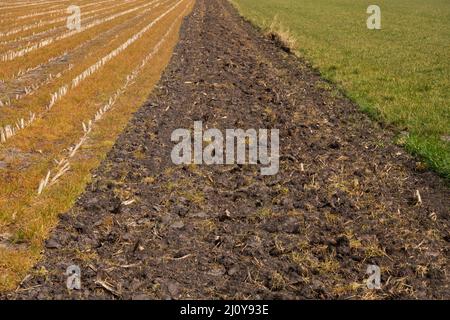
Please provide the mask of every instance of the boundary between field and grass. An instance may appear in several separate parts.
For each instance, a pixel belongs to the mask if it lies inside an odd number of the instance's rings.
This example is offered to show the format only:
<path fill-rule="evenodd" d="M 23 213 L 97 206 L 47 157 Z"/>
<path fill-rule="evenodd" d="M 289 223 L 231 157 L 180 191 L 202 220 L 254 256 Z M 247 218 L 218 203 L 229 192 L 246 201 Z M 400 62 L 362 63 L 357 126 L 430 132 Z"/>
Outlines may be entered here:
<path fill-rule="evenodd" d="M 317 64 L 314 58 L 307 54 L 306 50 L 298 45 L 298 40 L 293 32 L 282 22 L 277 13 L 274 13 L 273 18 L 268 20 L 264 19 L 260 21 L 257 18 L 245 13 L 241 6 L 237 0 L 228 0 L 245 22 L 249 23 L 265 36 L 273 41 L 283 50 L 287 53 L 291 54 L 304 61 L 314 71 L 318 73 L 323 80 L 331 85 L 345 97 L 357 105 L 360 110 L 369 116 L 369 118 L 375 121 L 394 134 L 393 143 L 402 147 L 413 156 L 422 162 L 417 162 L 420 168 L 429 168 L 445 179 L 444 182 L 450 186 L 450 132 L 441 137 L 422 136 L 416 133 L 408 131 L 404 124 L 397 125 L 383 116 L 381 112 L 374 103 L 368 102 L 372 99 L 360 92 L 349 90 L 333 78 L 333 75 L 328 73 Z M 447 143 L 443 140 L 447 136 Z"/>

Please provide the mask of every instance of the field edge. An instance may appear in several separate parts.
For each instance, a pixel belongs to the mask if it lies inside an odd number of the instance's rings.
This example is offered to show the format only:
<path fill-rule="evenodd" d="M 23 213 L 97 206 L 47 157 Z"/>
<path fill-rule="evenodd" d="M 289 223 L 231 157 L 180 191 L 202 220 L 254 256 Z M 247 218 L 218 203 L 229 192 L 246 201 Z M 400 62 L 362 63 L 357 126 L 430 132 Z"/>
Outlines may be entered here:
<path fill-rule="evenodd" d="M 421 136 L 417 134 L 408 132 L 399 128 L 389 120 L 383 117 L 374 104 L 370 102 L 368 97 L 360 97 L 359 93 L 348 90 L 334 79 L 333 75 L 318 67 L 312 58 L 308 56 L 306 52 L 297 46 L 290 46 L 296 37 L 287 29 L 283 29 L 281 24 L 277 27 L 268 26 L 245 14 L 239 4 L 234 0 L 228 0 L 231 5 L 235 8 L 244 21 L 250 24 L 267 37 L 271 37 L 276 36 L 276 41 L 282 49 L 302 60 L 312 69 L 319 74 L 322 79 L 331 85 L 343 95 L 357 105 L 359 109 L 367 115 L 371 119 L 392 132 L 395 136 L 392 140 L 392 142 L 402 147 L 418 160 L 424 162 L 427 167 L 444 179 L 444 181 L 450 188 L 450 148 L 442 141 L 433 137 Z M 424 164 L 418 163 L 419 167 Z"/>

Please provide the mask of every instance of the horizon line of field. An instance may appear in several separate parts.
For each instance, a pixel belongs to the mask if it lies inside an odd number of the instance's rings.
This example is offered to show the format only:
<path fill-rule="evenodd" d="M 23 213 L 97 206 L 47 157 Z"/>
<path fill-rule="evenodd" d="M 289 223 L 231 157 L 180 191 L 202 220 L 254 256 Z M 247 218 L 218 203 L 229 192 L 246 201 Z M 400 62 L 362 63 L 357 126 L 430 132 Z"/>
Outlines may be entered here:
<path fill-rule="evenodd" d="M 126 41 L 120 46 L 109 52 L 109 54 L 100 59 L 74 78 L 72 78 L 71 85 L 67 83 L 51 94 L 51 98 L 44 110 L 40 110 L 38 117 L 41 117 L 49 111 L 54 105 L 58 101 L 64 96 L 66 95 L 69 89 L 73 89 L 78 86 L 87 78 L 100 69 L 103 65 L 107 63 L 117 55 L 127 48 L 131 44 L 140 39 L 141 35 L 149 30 L 148 26 L 155 24 L 153 19 L 143 32 L 140 31 Z M 4 143 L 19 132 L 33 123 L 37 118 L 35 113 L 31 113 L 29 119 L 19 118 L 14 122 L 14 125 L 8 124 L 3 126 L 0 130 L 0 141 Z M 136 34 L 141 34 L 136 38 L 130 41 Z M 169 2 L 172 0 L 167 0 L 165 2 Z M 24 111 L 28 112 L 29 110 Z"/>

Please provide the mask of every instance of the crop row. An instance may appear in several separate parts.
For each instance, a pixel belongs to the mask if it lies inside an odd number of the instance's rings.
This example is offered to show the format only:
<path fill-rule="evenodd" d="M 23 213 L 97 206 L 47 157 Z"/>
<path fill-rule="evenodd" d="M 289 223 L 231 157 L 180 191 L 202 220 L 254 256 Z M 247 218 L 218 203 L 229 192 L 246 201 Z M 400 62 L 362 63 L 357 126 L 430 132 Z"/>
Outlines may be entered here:
<path fill-rule="evenodd" d="M 136 33 L 121 45 L 99 60 L 74 78 L 72 80 L 70 84 L 68 83 L 64 84 L 51 94 L 50 100 L 46 107 L 47 111 L 53 108 L 54 105 L 71 90 L 79 86 L 82 82 L 95 73 L 102 67 L 111 60 L 129 47 L 129 46 L 140 38 L 160 20 L 179 5 L 180 1 L 165 12 Z M 7 125 L 3 128 L 13 128 L 13 130 L 8 131 L 8 135 L 5 135 L 5 141 L 13 136 L 33 123 L 36 118 L 36 114 L 32 113 L 27 120 L 21 118 L 15 121 L 20 125 L 17 126 Z M 40 113 L 38 117 L 43 116 Z"/>
<path fill-rule="evenodd" d="M 97 111 L 91 120 L 82 123 L 83 134 L 74 146 L 67 148 L 68 154 L 60 160 L 55 160 L 57 166 L 53 171 L 49 170 L 44 178 L 40 181 L 38 189 L 38 196 L 48 187 L 56 183 L 64 174 L 70 170 L 70 159 L 74 157 L 83 144 L 86 142 L 95 124 L 102 119 L 107 112 L 112 109 L 118 99 L 137 78 L 147 64 L 161 48 L 169 35 L 173 30 L 178 20 L 186 13 L 187 6 L 183 11 L 172 23 L 166 32 L 159 41 L 153 48 L 150 53 L 147 54 L 133 71 L 128 75 L 126 77 L 125 83 L 111 96 L 106 104 L 97 110 Z M 180 2 L 171 8 L 175 8 Z"/>
<path fill-rule="evenodd" d="M 16 27 L 11 27 L 6 31 L 0 33 L 0 37 L 7 37 L 19 33 L 34 29 L 43 27 L 49 25 L 55 24 L 61 22 L 65 22 L 67 19 L 66 15 L 48 20 L 40 20 L 33 23 L 24 25 L 20 25 Z M 102 7 L 98 9 L 90 10 L 92 11 L 83 12 L 84 19 L 90 15 L 99 12 L 107 10 L 109 13 L 110 9 L 115 8 L 122 5 L 134 2 L 139 0 L 133 0 L 129 2 L 125 2 L 106 7 Z M 30 35 L 26 36 L 22 36 L 21 38 L 9 40 L 9 42 L 26 41 L 28 38 L 40 35 L 50 31 L 54 28 L 45 30 L 39 34 L 38 33 L 34 33 Z M 113 0 L 108 0 L 104 2 L 115 1 Z M 0 44 L 4 44 L 8 42 L 3 42 Z"/>
<path fill-rule="evenodd" d="M 140 23 L 148 12 L 165 1 L 157 4 L 155 7 L 147 8 L 131 19 L 128 19 L 123 23 L 118 24 L 104 32 L 98 34 L 91 38 L 87 41 L 80 44 L 70 52 L 65 52 L 61 55 L 51 58 L 47 62 L 20 72 L 14 79 L 20 83 L 22 78 L 23 85 L 20 89 L 16 89 L 17 94 L 6 96 L 0 100 L 0 106 L 8 106 L 12 103 L 11 98 L 16 102 L 25 97 L 33 94 L 42 87 L 51 83 L 55 80 L 59 78 L 72 69 L 75 65 L 79 63 L 78 59 L 74 59 L 74 55 L 83 56 L 82 52 L 91 53 L 95 47 L 93 48 L 100 38 L 106 39 L 110 35 L 117 35 L 118 30 L 131 26 L 135 26 Z M 49 73 L 44 77 L 35 80 L 31 83 L 29 83 L 24 79 L 29 78 L 30 73 L 43 73 L 45 68 L 51 67 L 52 65 L 63 66 L 63 68 L 59 67 L 59 71 L 53 73 Z"/>
<path fill-rule="evenodd" d="M 149 3 L 143 5 L 118 13 L 108 17 L 96 20 L 89 24 L 83 26 L 78 30 L 73 30 L 65 33 L 56 37 L 51 37 L 29 46 L 18 50 L 12 50 L 0 56 L 0 60 L 4 62 L 13 60 L 19 57 L 21 57 L 33 51 L 40 49 L 49 45 L 55 42 L 65 39 L 74 35 L 85 31 L 101 24 L 108 22 L 117 18 L 134 12 L 142 9 L 150 5 Z"/>

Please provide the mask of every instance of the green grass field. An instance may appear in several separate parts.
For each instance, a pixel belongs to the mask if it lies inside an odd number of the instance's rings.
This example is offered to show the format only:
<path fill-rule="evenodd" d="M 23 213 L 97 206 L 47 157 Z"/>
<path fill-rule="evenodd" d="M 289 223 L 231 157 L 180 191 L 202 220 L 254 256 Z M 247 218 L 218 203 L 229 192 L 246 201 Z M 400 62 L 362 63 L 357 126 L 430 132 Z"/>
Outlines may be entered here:
<path fill-rule="evenodd" d="M 395 126 L 400 131 L 408 132 L 407 140 L 402 134 L 403 143 L 408 150 L 423 157 L 431 167 L 444 176 L 450 177 L 450 0 L 381 0 L 375 1 L 335 0 L 232 0 L 242 15 L 263 29 L 268 29 L 275 18 L 296 40 L 295 51 L 308 60 L 321 71 L 324 77 L 336 83 L 369 114 Z M 368 30 L 365 22 L 370 15 L 365 12 L 370 4 L 377 4 L 381 9 L 381 30 Z"/>

